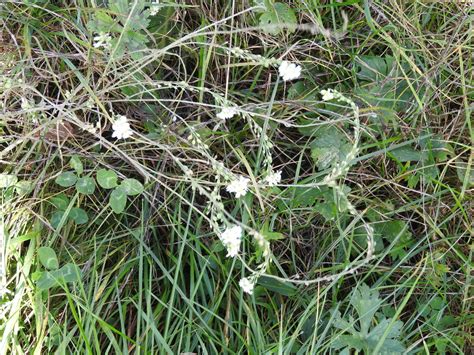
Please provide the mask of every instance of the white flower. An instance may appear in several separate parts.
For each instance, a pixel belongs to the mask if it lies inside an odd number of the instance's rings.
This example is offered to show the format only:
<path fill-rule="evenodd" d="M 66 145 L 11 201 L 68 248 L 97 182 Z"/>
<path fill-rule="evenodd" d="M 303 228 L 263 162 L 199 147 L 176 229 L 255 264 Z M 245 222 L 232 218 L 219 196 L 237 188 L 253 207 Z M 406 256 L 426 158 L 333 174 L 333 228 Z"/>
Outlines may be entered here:
<path fill-rule="evenodd" d="M 228 253 L 227 254 L 228 257 L 234 257 L 239 253 L 242 236 L 242 228 L 239 226 L 232 226 L 234 227 L 229 227 L 221 234 L 220 238 L 223 244 L 226 248 Z"/>
<path fill-rule="evenodd" d="M 102 47 L 107 50 L 109 50 L 111 47 L 111 39 L 112 39 L 109 33 L 100 32 L 100 33 L 93 38 L 94 42 L 93 46 L 96 48 L 98 48 Z"/>
<path fill-rule="evenodd" d="M 233 181 L 226 187 L 226 191 L 230 193 L 235 193 L 235 197 L 238 198 L 245 195 L 248 191 L 248 187 L 249 179 L 242 176 L 239 177 L 239 178 Z"/>
<path fill-rule="evenodd" d="M 291 63 L 287 61 L 282 61 L 282 62 L 279 67 L 279 74 L 283 79 L 285 81 L 290 81 L 299 78 L 301 74 L 302 67 L 293 63 Z"/>
<path fill-rule="evenodd" d="M 221 112 L 220 112 L 216 115 L 218 119 L 226 120 L 231 118 L 238 113 L 236 109 L 232 107 L 224 107 Z"/>
<path fill-rule="evenodd" d="M 150 7 L 150 14 L 151 16 L 155 16 L 159 11 L 160 9 L 159 0 L 153 0 Z"/>
<path fill-rule="evenodd" d="M 255 284 L 247 278 L 243 278 L 239 281 L 239 285 L 243 290 L 243 291 L 249 294 L 252 294 Z"/>
<path fill-rule="evenodd" d="M 275 186 L 279 184 L 281 180 L 281 177 L 282 171 L 273 172 L 273 171 L 266 176 L 264 180 L 268 185 L 269 186 Z"/>
<path fill-rule="evenodd" d="M 320 94 L 321 93 L 323 95 L 322 98 L 324 101 L 329 101 L 334 99 L 335 97 L 335 96 L 332 90 L 330 89 L 327 90 L 321 90 Z"/>
<path fill-rule="evenodd" d="M 125 139 L 130 137 L 133 133 L 133 132 L 130 127 L 127 117 L 123 115 L 118 115 L 120 116 L 116 116 L 116 119 L 112 126 L 113 131 L 112 137 L 119 139 Z"/>

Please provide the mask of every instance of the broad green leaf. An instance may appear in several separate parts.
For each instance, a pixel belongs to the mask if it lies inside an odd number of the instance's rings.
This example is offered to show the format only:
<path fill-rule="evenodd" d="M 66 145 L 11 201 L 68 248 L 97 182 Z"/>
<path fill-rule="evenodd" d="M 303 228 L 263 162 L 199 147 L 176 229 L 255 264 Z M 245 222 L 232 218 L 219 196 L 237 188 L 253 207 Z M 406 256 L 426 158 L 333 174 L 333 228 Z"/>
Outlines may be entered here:
<path fill-rule="evenodd" d="M 359 85 L 353 92 L 371 106 L 380 107 L 397 111 L 406 110 L 414 100 L 414 96 L 409 86 L 405 75 L 412 81 L 412 85 L 417 91 L 417 95 L 421 98 L 424 94 L 425 90 L 418 79 L 418 75 L 412 72 L 407 62 L 398 63 L 393 57 L 389 56 L 380 57 L 378 56 L 361 56 L 356 59 L 354 65 L 356 72 L 356 76 L 359 81 Z M 420 87 L 415 87 L 419 81 Z M 404 72 L 400 68 L 402 67 Z"/>
<path fill-rule="evenodd" d="M 43 272 L 39 278 L 36 283 L 38 289 L 43 290 L 47 290 L 52 287 L 53 287 L 57 284 L 57 280 L 55 277 L 54 273 L 53 273 L 47 271 Z"/>
<path fill-rule="evenodd" d="M 76 172 L 79 175 L 83 173 L 83 165 L 80 159 L 77 155 L 73 155 L 70 160 L 70 164 L 71 166 Z"/>
<path fill-rule="evenodd" d="M 79 225 L 87 223 L 89 219 L 87 214 L 83 209 L 76 207 L 70 210 L 68 217 L 74 221 L 75 223 Z"/>
<path fill-rule="evenodd" d="M 337 336 L 337 334 L 331 344 L 331 347 L 335 349 L 339 349 L 348 347 L 352 349 L 355 349 L 359 351 L 362 351 L 366 345 L 364 341 L 352 335 L 341 335 Z"/>
<path fill-rule="evenodd" d="M 54 205 L 57 210 L 64 211 L 66 210 L 70 202 L 69 198 L 63 193 L 59 194 L 50 198 L 51 203 Z"/>
<path fill-rule="evenodd" d="M 58 275 L 61 280 L 67 283 L 72 282 L 76 282 L 80 280 L 81 276 L 81 272 L 80 268 L 76 265 L 72 263 L 67 263 L 69 264 L 66 264 L 57 271 L 59 271 Z"/>
<path fill-rule="evenodd" d="M 0 188 L 7 188 L 13 186 L 17 183 L 18 179 L 17 176 L 10 174 L 1 173 L 0 176 Z"/>
<path fill-rule="evenodd" d="M 298 291 L 298 290 L 295 286 L 290 283 L 284 282 L 271 278 L 263 276 L 261 277 L 260 277 L 258 281 L 258 285 L 262 286 L 267 289 L 273 292 L 275 292 L 285 296 L 292 297 L 296 295 Z"/>
<path fill-rule="evenodd" d="M 93 178 L 89 177 L 83 177 L 78 179 L 76 185 L 76 189 L 78 192 L 86 195 L 93 194 L 95 190 L 95 182 Z"/>
<path fill-rule="evenodd" d="M 98 185 L 105 189 L 111 189 L 116 187 L 117 185 L 117 181 L 118 177 L 116 173 L 114 171 L 107 169 L 101 169 L 97 171 L 96 179 L 97 178 Z"/>
<path fill-rule="evenodd" d="M 46 269 L 53 270 L 57 269 L 59 267 L 59 263 L 55 252 L 52 248 L 48 247 L 40 247 L 38 250 L 38 256 L 39 260 L 41 263 Z"/>
<path fill-rule="evenodd" d="M 48 272 L 43 272 L 39 278 L 37 282 L 37 287 L 41 290 L 46 290 L 52 287 L 58 286 L 61 283 L 65 283 L 76 282 L 80 280 L 81 276 L 81 272 L 79 268 L 74 264 L 69 263 L 65 265 L 60 269 Z"/>
<path fill-rule="evenodd" d="M 323 190 L 325 187 L 319 188 L 321 187 L 293 187 L 295 193 L 293 198 L 291 195 L 293 207 L 307 207 L 315 205 L 318 199 L 323 198 Z"/>
<path fill-rule="evenodd" d="M 367 339 L 370 348 L 374 349 L 377 345 L 380 340 L 384 335 L 388 327 L 388 334 L 385 339 L 379 351 L 383 354 L 399 354 L 403 353 L 405 349 L 404 345 L 400 341 L 396 340 L 400 336 L 401 332 L 401 328 L 403 327 L 403 322 L 399 321 L 395 321 L 390 327 L 391 319 L 384 319 L 376 325 L 372 330 L 369 335 Z"/>
<path fill-rule="evenodd" d="M 463 185 L 466 180 L 467 180 L 467 186 L 474 186 L 474 164 L 470 165 L 467 163 L 459 159 L 457 160 L 456 161 L 456 170 L 458 178 Z"/>
<path fill-rule="evenodd" d="M 347 320 L 342 318 L 339 311 L 335 311 L 333 325 L 341 331 L 336 333 L 334 339 L 331 344 L 332 348 L 339 350 L 344 348 L 344 351 L 349 355 L 351 349 L 370 354 L 374 353 L 375 348 L 379 346 L 379 342 L 383 339 L 380 349 L 380 354 L 400 354 L 405 351 L 405 347 L 402 342 L 398 339 L 401 335 L 401 330 L 404 324 L 400 321 L 393 321 L 393 319 L 386 319 L 383 315 L 379 314 L 375 323 L 374 315 L 378 311 L 382 304 L 378 291 L 369 287 L 365 284 L 361 284 L 353 293 L 350 300 L 350 304 L 355 310 L 357 314 L 355 318 L 349 314 Z"/>
<path fill-rule="evenodd" d="M 109 199 L 109 203 L 113 211 L 118 214 L 123 212 L 125 208 L 127 200 L 127 195 L 124 190 L 119 187 L 116 187 L 112 192 Z"/>
<path fill-rule="evenodd" d="M 137 180 L 132 178 L 128 179 L 126 179 L 121 182 L 120 187 L 127 195 L 132 196 L 137 195 L 142 193 L 144 189 L 142 184 Z"/>
<path fill-rule="evenodd" d="M 368 286 L 366 284 L 362 284 L 359 288 L 355 290 L 349 303 L 354 307 L 357 312 L 360 325 L 360 331 L 363 335 L 367 336 L 373 318 L 375 314 L 382 304 L 382 301 L 380 300 L 378 291 L 376 289 L 372 289 Z"/>
<path fill-rule="evenodd" d="M 31 181 L 23 180 L 22 181 L 18 181 L 15 185 L 15 192 L 20 195 L 24 195 L 29 193 L 32 192 L 34 187 L 32 182 Z"/>
<path fill-rule="evenodd" d="M 55 180 L 56 184 L 57 184 L 63 187 L 70 187 L 74 185 L 77 181 L 77 175 L 72 172 L 62 172 Z"/>
<path fill-rule="evenodd" d="M 355 68 L 357 77 L 361 80 L 376 82 L 384 79 L 388 76 L 390 72 L 396 68 L 397 64 L 392 56 L 379 57 L 377 56 L 359 56 L 356 60 L 355 64 Z"/>
<path fill-rule="evenodd" d="M 267 7 L 266 11 L 261 14 L 259 19 L 260 23 L 260 26 L 262 26 L 264 31 L 270 34 L 276 35 L 280 33 L 283 29 L 287 29 L 291 33 L 295 31 L 297 22 L 296 16 L 292 8 L 286 3 L 277 2 Z"/>
<path fill-rule="evenodd" d="M 339 131 L 335 126 L 326 126 L 317 130 L 315 134 L 315 138 L 311 144 L 311 156 L 320 170 L 326 169 L 335 164 L 344 160 L 351 149 L 351 145 L 347 140 L 344 134 Z"/>
<path fill-rule="evenodd" d="M 51 226 L 56 229 L 58 228 L 61 221 L 62 220 L 65 213 L 64 211 L 57 211 L 52 214 L 50 221 Z"/>
<path fill-rule="evenodd" d="M 417 161 L 421 161 L 423 160 L 423 156 L 422 152 L 419 151 L 410 146 L 404 146 L 388 151 L 400 162 Z"/>
<path fill-rule="evenodd" d="M 301 80 L 291 85 L 291 87 L 289 88 L 287 96 L 289 100 L 300 100 L 317 101 L 316 97 L 317 89 L 314 85 L 308 81 Z"/>

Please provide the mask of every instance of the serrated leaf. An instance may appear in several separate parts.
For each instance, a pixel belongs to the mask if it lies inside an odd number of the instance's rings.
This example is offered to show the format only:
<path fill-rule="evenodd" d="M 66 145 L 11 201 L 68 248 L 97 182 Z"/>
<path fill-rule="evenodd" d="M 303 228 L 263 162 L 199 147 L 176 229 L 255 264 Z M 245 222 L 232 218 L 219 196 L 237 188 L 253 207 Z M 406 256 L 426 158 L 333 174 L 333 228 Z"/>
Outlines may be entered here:
<path fill-rule="evenodd" d="M 52 248 L 48 247 L 40 247 L 38 250 L 38 256 L 39 260 L 41 263 L 46 269 L 53 270 L 57 269 L 59 267 L 59 263 L 55 252 Z"/>
<path fill-rule="evenodd" d="M 83 173 L 83 165 L 80 159 L 77 155 L 73 155 L 70 160 L 70 165 L 76 172 L 79 175 Z"/>
<path fill-rule="evenodd" d="M 68 217 L 74 221 L 75 223 L 79 225 L 87 223 L 89 219 L 87 214 L 83 209 L 76 207 L 70 210 Z"/>
<path fill-rule="evenodd" d="M 76 189 L 78 192 L 86 195 L 93 194 L 95 190 L 95 182 L 93 178 L 89 177 L 83 177 L 78 179 L 76 185 Z"/>
<path fill-rule="evenodd" d="M 143 185 L 137 180 L 132 178 L 128 178 L 130 179 L 125 179 L 121 182 L 120 187 L 126 194 L 126 195 L 133 196 L 137 195 L 142 193 L 144 189 Z"/>
<path fill-rule="evenodd" d="M 336 337 L 335 338 L 331 345 L 332 348 L 337 349 L 348 347 L 352 349 L 358 349 L 356 350 L 361 351 L 364 349 L 365 343 L 364 341 L 352 335 L 340 335 Z"/>
<path fill-rule="evenodd" d="M 0 176 L 0 188 L 7 188 L 15 185 L 18 181 L 18 180 L 17 176 L 10 174 L 1 173 Z"/>
<path fill-rule="evenodd" d="M 258 281 L 258 285 L 262 286 L 267 289 L 273 292 L 275 292 L 285 296 L 292 297 L 296 295 L 298 291 L 298 290 L 295 286 L 290 283 L 284 282 L 271 278 L 263 276 L 261 277 L 260 277 Z"/>
<path fill-rule="evenodd" d="M 127 200 L 127 195 L 124 190 L 119 187 L 116 187 L 112 192 L 109 199 L 109 203 L 113 211 L 118 214 L 123 212 L 125 208 Z"/>
<path fill-rule="evenodd" d="M 366 284 L 362 284 L 359 288 L 355 290 L 352 296 L 350 303 L 355 309 L 359 317 L 359 321 L 361 332 L 362 334 L 367 335 L 373 318 L 375 314 L 378 310 L 382 304 L 382 301 L 380 300 L 378 291 L 376 289 L 372 289 L 368 286 Z"/>
<path fill-rule="evenodd" d="M 323 188 L 317 187 L 294 187 L 290 189 L 296 189 L 292 200 L 293 207 L 307 207 L 315 205 L 317 199 L 323 196 L 323 192 L 324 186 Z"/>
<path fill-rule="evenodd" d="M 56 184 L 57 184 L 62 187 L 70 187 L 74 185 L 77 181 L 77 177 L 75 173 L 71 172 L 62 172 L 55 180 Z"/>
<path fill-rule="evenodd" d="M 372 106 L 377 107 L 381 107 L 397 111 L 406 110 L 410 103 L 414 101 L 414 96 L 405 77 L 408 76 L 413 82 L 412 86 L 416 86 L 418 76 L 411 69 L 407 62 L 398 62 L 391 56 L 386 56 L 382 57 L 376 56 L 359 56 L 354 63 L 357 78 L 360 82 L 360 86 L 356 87 L 355 94 Z M 418 96 L 423 97 L 425 89 L 420 83 L 420 87 L 415 87 Z"/>
<path fill-rule="evenodd" d="M 283 29 L 287 29 L 291 33 L 295 32 L 297 21 L 296 16 L 292 8 L 286 3 L 277 2 L 272 5 L 268 6 L 266 11 L 261 14 L 259 20 L 260 24 L 265 32 L 271 34 L 276 35 L 280 33 Z"/>
<path fill-rule="evenodd" d="M 373 328 L 368 337 L 367 340 L 370 348 L 374 349 L 378 344 L 380 340 L 388 329 L 388 333 L 379 351 L 383 354 L 394 354 L 402 353 L 405 349 L 404 345 L 400 341 L 396 340 L 400 335 L 403 322 L 399 321 L 395 321 L 391 326 L 391 319 L 383 319 L 378 325 Z"/>
<path fill-rule="evenodd" d="M 320 170 L 326 169 L 335 164 L 344 160 L 351 149 L 351 145 L 347 140 L 344 134 L 342 134 L 335 126 L 330 126 L 328 127 L 323 127 L 317 130 L 315 134 L 315 138 L 311 144 L 311 156 Z"/>
<path fill-rule="evenodd" d="M 97 178 L 98 185 L 105 189 L 111 189 L 117 187 L 117 181 L 118 177 L 116 173 L 114 171 L 107 169 L 101 169 L 97 171 L 96 179 Z"/>
<path fill-rule="evenodd" d="M 421 161 L 423 160 L 423 156 L 422 152 L 419 151 L 410 146 L 404 146 L 389 151 L 399 162 L 417 161 Z"/>

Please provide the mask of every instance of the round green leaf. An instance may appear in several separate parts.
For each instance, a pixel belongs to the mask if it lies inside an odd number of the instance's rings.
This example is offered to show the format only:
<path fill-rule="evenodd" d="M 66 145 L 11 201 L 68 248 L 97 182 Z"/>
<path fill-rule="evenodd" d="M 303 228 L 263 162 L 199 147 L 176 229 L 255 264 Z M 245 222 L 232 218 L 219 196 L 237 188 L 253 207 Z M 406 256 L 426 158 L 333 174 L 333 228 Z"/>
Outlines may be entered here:
<path fill-rule="evenodd" d="M 80 280 L 81 276 L 81 272 L 80 268 L 76 265 L 71 263 L 69 263 L 61 267 L 61 268 L 58 273 L 61 280 L 65 282 L 76 282 Z"/>
<path fill-rule="evenodd" d="M 76 182 L 77 180 L 77 176 L 72 172 L 62 172 L 55 180 L 55 182 L 59 185 L 63 187 L 69 187 L 73 186 Z"/>
<path fill-rule="evenodd" d="M 118 214 L 123 212 L 125 208 L 127 200 L 127 196 L 124 190 L 120 188 L 117 188 L 112 191 L 109 201 L 111 207 L 114 212 Z"/>
<path fill-rule="evenodd" d="M 16 184 L 18 180 L 18 179 L 15 175 L 7 174 L 2 174 L 4 173 L 0 174 L 0 188 L 7 188 L 12 186 Z"/>
<path fill-rule="evenodd" d="M 87 214 L 83 209 L 79 208 L 76 207 L 71 209 L 69 214 L 68 217 L 72 219 L 75 223 L 79 225 L 87 223 L 89 219 Z"/>
<path fill-rule="evenodd" d="M 28 194 L 33 191 L 34 186 L 32 182 L 25 180 L 21 180 L 23 181 L 18 181 L 15 185 L 15 192 L 20 195 L 23 195 Z"/>
<path fill-rule="evenodd" d="M 70 202 L 69 198 L 63 193 L 60 194 L 51 198 L 50 199 L 51 203 L 54 205 L 57 210 L 64 211 L 66 210 Z"/>
<path fill-rule="evenodd" d="M 43 290 L 47 290 L 52 287 L 56 285 L 57 283 L 56 279 L 52 273 L 48 272 L 43 272 L 37 281 L 36 286 L 37 284 L 38 289 Z"/>
<path fill-rule="evenodd" d="M 83 173 L 83 165 L 80 159 L 77 155 L 73 155 L 71 158 L 70 163 L 70 165 L 79 175 Z"/>
<path fill-rule="evenodd" d="M 93 178 L 89 177 L 82 177 L 77 180 L 76 186 L 76 190 L 80 193 L 87 195 L 89 194 L 93 194 L 95 190 L 95 182 Z"/>
<path fill-rule="evenodd" d="M 59 265 L 59 263 L 55 252 L 52 248 L 48 247 L 40 247 L 38 250 L 38 254 L 39 260 L 44 267 L 48 269 L 53 270 L 58 269 Z"/>
<path fill-rule="evenodd" d="M 117 185 L 117 181 L 118 177 L 116 173 L 114 171 L 107 169 L 101 169 L 97 171 L 96 179 L 97 178 L 98 185 L 105 189 L 111 189 L 116 187 Z"/>
<path fill-rule="evenodd" d="M 57 211 L 52 214 L 50 221 L 51 226 L 56 229 L 57 228 L 58 228 L 61 221 L 62 220 L 65 213 L 64 211 Z"/>
<path fill-rule="evenodd" d="M 120 187 L 127 195 L 132 196 L 137 195 L 142 193 L 144 189 L 143 185 L 137 180 L 132 178 L 128 179 L 126 179 L 122 181 Z"/>

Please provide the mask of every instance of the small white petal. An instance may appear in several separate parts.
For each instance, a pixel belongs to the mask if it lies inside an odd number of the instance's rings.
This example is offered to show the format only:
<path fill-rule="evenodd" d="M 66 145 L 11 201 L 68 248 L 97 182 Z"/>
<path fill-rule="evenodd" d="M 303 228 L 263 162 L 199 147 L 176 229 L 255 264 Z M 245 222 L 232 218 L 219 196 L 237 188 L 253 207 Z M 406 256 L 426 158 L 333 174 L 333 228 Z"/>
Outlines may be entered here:
<path fill-rule="evenodd" d="M 302 67 L 293 63 L 291 63 L 287 61 L 284 61 L 280 64 L 279 69 L 279 74 L 283 79 L 285 81 L 290 81 L 299 78 L 301 74 Z"/>
<path fill-rule="evenodd" d="M 236 109 L 232 107 L 224 107 L 221 112 L 220 112 L 215 116 L 218 118 L 224 120 L 230 119 L 231 118 L 238 113 Z"/>
<path fill-rule="evenodd" d="M 226 187 L 226 191 L 230 193 L 234 193 L 236 198 L 239 198 L 243 196 L 247 193 L 248 189 L 248 184 L 250 180 L 249 179 L 242 176 L 239 177 L 239 178 L 233 181 Z"/>
<path fill-rule="evenodd" d="M 233 257 L 237 256 L 240 250 L 240 246 L 242 237 L 243 229 L 239 226 L 233 226 L 227 228 L 220 236 L 221 241 L 226 248 L 228 253 L 227 256 L 229 257 Z"/>
<path fill-rule="evenodd" d="M 239 282 L 239 286 L 241 287 L 243 291 L 249 294 L 252 294 L 255 284 L 251 282 L 248 278 L 242 278 Z"/>
<path fill-rule="evenodd" d="M 118 115 L 120 116 L 117 116 L 115 121 L 112 126 L 113 132 L 112 137 L 114 138 L 121 139 L 125 139 L 130 137 L 133 133 L 133 132 L 128 121 L 127 117 L 122 115 Z"/>
<path fill-rule="evenodd" d="M 273 171 L 267 175 L 264 180 L 268 185 L 272 187 L 278 185 L 281 181 L 281 177 L 282 171 L 273 172 Z"/>
<path fill-rule="evenodd" d="M 327 89 L 329 90 L 321 90 L 322 97 L 323 101 L 329 101 L 334 99 L 335 97 L 335 96 L 331 89 Z"/>

